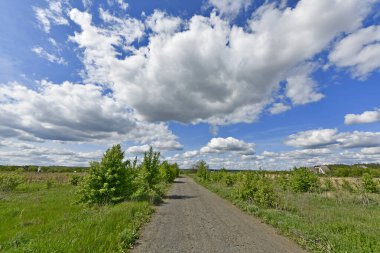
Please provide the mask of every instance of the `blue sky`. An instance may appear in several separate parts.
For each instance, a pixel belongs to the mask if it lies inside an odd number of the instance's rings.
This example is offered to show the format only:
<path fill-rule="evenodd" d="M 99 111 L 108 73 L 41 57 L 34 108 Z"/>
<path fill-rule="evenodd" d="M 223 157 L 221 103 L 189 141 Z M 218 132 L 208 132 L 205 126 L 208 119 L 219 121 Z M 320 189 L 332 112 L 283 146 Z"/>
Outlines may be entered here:
<path fill-rule="evenodd" d="M 288 169 L 294 166 L 337 163 L 380 162 L 380 14 L 380 2 L 371 0 L 332 1 L 328 0 L 275 1 L 223 0 L 181 1 L 177 0 L 141 1 L 109 0 L 105 1 L 31 0 L 25 1 L 0 1 L 0 164 L 87 165 L 89 161 L 99 159 L 106 148 L 120 142 L 129 157 L 139 156 L 151 146 L 160 151 L 164 159 L 179 163 L 184 169 L 202 158 L 214 168 L 226 167 L 232 169 Z"/>

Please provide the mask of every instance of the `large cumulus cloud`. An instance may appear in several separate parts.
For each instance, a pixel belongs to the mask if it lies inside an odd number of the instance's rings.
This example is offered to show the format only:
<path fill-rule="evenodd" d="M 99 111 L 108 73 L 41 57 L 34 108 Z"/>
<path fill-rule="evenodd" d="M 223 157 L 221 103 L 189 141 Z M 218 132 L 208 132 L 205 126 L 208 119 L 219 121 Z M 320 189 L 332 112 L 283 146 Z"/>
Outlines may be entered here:
<path fill-rule="evenodd" d="M 83 60 L 88 80 L 106 85 L 112 88 L 118 101 L 134 108 L 141 119 L 152 121 L 207 122 L 213 124 L 225 124 L 255 121 L 268 103 L 272 102 L 281 81 L 288 82 L 286 95 L 297 105 L 317 101 L 324 96 L 316 91 L 317 84 L 307 75 L 292 76 L 292 70 L 309 60 L 322 51 L 339 35 L 351 32 L 360 27 L 370 8 L 371 1 L 323 1 L 302 0 L 293 8 L 281 8 L 272 3 L 264 5 L 254 12 L 251 19 L 247 20 L 245 27 L 233 25 L 213 12 L 208 16 L 195 15 L 187 21 L 158 12 L 147 18 L 147 23 L 155 33 L 144 33 L 148 44 L 139 47 L 132 43 L 141 39 L 141 27 L 138 20 L 131 18 L 124 19 L 124 29 L 100 27 L 94 25 L 91 21 L 91 15 L 74 9 L 70 13 L 70 18 L 81 27 L 81 31 L 72 36 L 71 40 L 83 49 Z M 122 46 L 126 52 L 123 57 L 117 57 L 118 53 L 113 45 Z"/>

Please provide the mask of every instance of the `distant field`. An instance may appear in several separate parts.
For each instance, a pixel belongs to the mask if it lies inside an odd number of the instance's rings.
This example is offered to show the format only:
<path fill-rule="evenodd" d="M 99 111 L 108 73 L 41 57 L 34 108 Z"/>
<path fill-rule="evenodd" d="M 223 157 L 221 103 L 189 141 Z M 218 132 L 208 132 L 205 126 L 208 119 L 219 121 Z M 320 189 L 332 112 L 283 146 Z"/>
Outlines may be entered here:
<path fill-rule="evenodd" d="M 125 202 L 115 205 L 90 208 L 81 204 L 76 204 L 77 197 L 75 193 L 76 187 L 68 183 L 72 175 L 82 175 L 78 173 L 33 173 L 25 172 L 20 174 L 26 177 L 26 181 L 20 185 L 12 192 L 0 192 L 0 252 L 122 252 L 127 251 L 131 243 L 137 235 L 137 230 L 149 217 L 153 207 L 147 202 Z"/>
<path fill-rule="evenodd" d="M 322 177 L 318 179 L 319 183 L 314 189 L 306 192 L 295 192 L 291 189 L 289 175 L 282 178 L 263 174 L 255 177 L 245 173 L 212 172 L 201 175 L 191 174 L 196 181 L 210 190 L 229 200 L 245 211 L 258 217 L 263 221 L 274 226 L 283 234 L 288 236 L 307 249 L 313 252 L 360 253 L 380 252 L 380 194 L 364 192 L 360 178 L 334 178 Z M 379 179 L 374 179 L 374 180 L 380 188 Z M 283 178 L 289 179 L 289 181 L 284 181 Z"/>

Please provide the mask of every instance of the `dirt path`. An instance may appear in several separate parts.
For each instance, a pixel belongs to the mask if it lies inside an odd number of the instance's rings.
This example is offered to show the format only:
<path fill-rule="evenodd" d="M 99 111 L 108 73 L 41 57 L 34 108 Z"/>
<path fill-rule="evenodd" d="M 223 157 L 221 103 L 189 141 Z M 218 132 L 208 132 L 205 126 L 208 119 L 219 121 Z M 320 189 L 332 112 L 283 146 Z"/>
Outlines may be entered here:
<path fill-rule="evenodd" d="M 262 252 L 269 253 L 292 253 L 305 252 L 288 239 L 277 234 L 274 229 L 262 223 L 253 217 L 245 214 L 230 203 L 192 181 L 190 178 L 183 177 L 176 180 L 164 204 L 158 208 L 157 212 L 153 216 L 151 222 L 145 226 L 135 248 L 132 252 L 136 253 L 140 252 L 145 253 L 164 253 L 217 252 L 241 252 L 258 253 Z"/>

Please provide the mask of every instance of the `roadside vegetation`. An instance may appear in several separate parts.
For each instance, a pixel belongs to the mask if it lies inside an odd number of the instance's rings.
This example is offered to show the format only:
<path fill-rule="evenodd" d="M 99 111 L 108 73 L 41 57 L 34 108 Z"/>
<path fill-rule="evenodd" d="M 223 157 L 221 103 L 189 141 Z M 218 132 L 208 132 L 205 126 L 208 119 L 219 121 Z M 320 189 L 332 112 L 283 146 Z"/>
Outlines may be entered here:
<path fill-rule="evenodd" d="M 116 145 L 105 152 L 101 162 L 92 162 L 90 168 L 81 172 L 67 172 L 63 170 L 58 173 L 42 172 L 38 173 L 18 170 L 0 172 L 0 252 L 127 252 L 139 235 L 139 228 L 149 220 L 150 215 L 154 210 L 153 204 L 159 202 L 169 185 L 179 175 L 179 167 L 175 164 L 170 164 L 166 161 L 160 162 L 158 153 L 151 150 L 145 154 L 144 158 L 140 164 L 135 161 L 125 160 L 120 145 Z"/>
<path fill-rule="evenodd" d="M 290 237 L 303 247 L 313 252 L 337 252 L 341 253 L 348 252 L 352 253 L 361 252 L 380 252 L 380 183 L 378 178 L 374 178 L 373 174 L 367 172 L 356 178 L 347 177 L 343 178 L 316 175 L 307 168 L 296 168 L 288 173 L 267 173 L 263 171 L 229 172 L 223 169 L 218 171 L 210 171 L 206 163 L 201 161 L 194 165 L 191 175 L 197 182 L 221 196 L 229 200 L 243 210 L 258 217 L 263 221 L 274 226 L 283 234 Z"/>
<path fill-rule="evenodd" d="M 328 173 L 329 176 L 336 177 L 360 177 L 364 174 L 366 173 L 371 175 L 374 177 L 380 177 L 380 164 L 359 164 L 349 165 L 339 164 L 336 164 L 327 166 L 331 169 Z"/>

